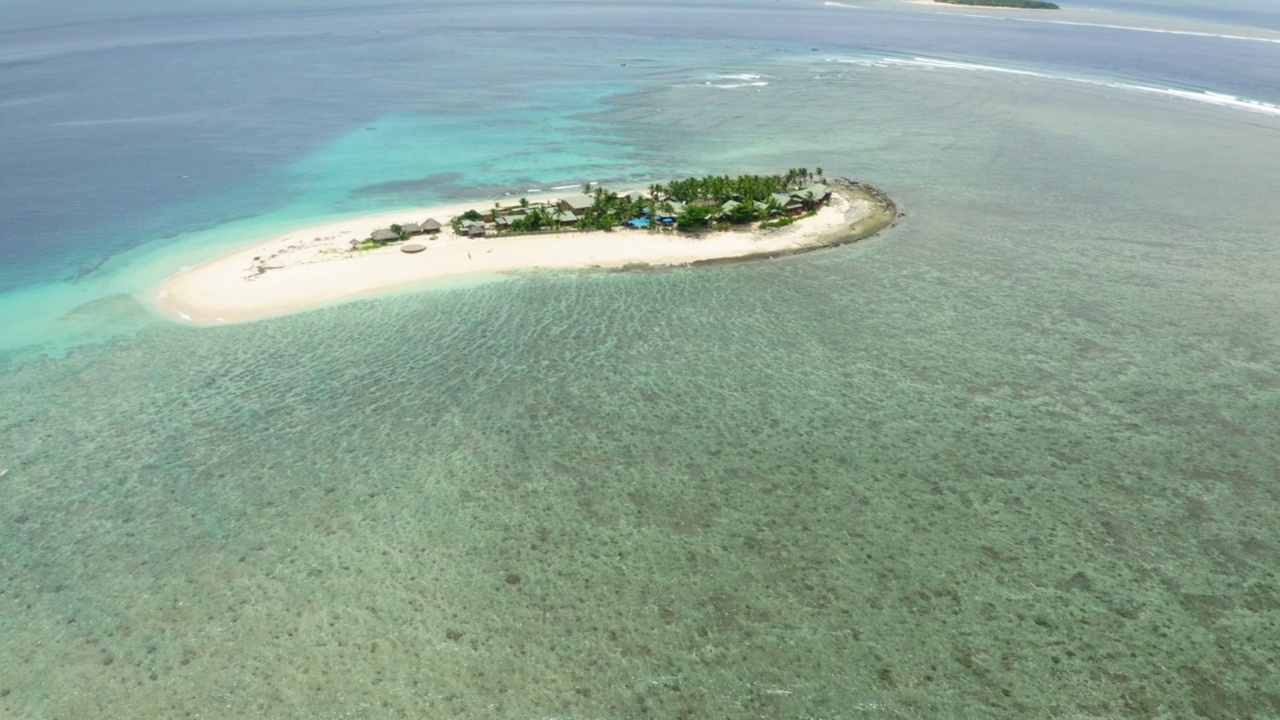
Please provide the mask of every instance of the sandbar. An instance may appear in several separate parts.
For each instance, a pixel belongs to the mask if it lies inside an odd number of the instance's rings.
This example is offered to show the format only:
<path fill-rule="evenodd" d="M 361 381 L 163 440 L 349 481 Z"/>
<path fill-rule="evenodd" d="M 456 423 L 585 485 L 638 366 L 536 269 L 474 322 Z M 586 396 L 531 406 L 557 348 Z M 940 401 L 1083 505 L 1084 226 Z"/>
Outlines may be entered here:
<path fill-rule="evenodd" d="M 323 306 L 409 286 L 465 277 L 545 270 L 627 270 L 696 265 L 774 257 L 843 244 L 874 235 L 894 222 L 898 209 L 888 197 L 872 186 L 848 181 L 831 182 L 832 199 L 815 214 L 786 227 L 761 230 L 752 225 L 729 230 L 706 230 L 695 233 L 649 230 L 577 231 L 471 238 L 455 233 L 447 221 L 477 205 L 473 203 L 406 210 L 352 218 L 287 233 L 183 270 L 168 278 L 153 296 L 154 305 L 163 315 L 187 324 L 210 325 L 251 321 Z M 396 242 L 375 250 L 351 251 L 351 241 L 368 237 L 372 228 L 397 223 L 420 222 L 430 217 L 446 224 L 437 237 L 412 239 L 427 250 L 409 255 Z"/>

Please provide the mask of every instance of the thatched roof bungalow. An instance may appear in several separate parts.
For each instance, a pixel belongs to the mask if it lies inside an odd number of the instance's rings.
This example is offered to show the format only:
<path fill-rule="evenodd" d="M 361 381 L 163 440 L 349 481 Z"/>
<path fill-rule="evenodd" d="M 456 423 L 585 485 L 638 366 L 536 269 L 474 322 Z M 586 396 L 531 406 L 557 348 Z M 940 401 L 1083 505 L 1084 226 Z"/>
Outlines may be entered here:
<path fill-rule="evenodd" d="M 382 229 L 378 229 L 372 232 L 370 239 L 376 242 L 388 242 L 400 240 L 399 234 L 388 228 L 384 228 Z"/>

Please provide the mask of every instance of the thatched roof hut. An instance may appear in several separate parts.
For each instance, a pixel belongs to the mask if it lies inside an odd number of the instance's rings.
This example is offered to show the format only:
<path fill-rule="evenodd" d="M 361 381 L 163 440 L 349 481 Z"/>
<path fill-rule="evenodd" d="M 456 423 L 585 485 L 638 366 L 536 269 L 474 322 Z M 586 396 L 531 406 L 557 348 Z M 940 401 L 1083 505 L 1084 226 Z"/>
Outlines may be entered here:
<path fill-rule="evenodd" d="M 386 242 L 400 240 L 400 235 L 390 229 L 385 228 L 376 230 L 371 234 L 370 239 L 376 242 Z"/>
<path fill-rule="evenodd" d="M 430 218 L 420 224 L 422 232 L 427 233 L 434 233 L 439 232 L 442 228 L 442 224 L 433 218 Z"/>

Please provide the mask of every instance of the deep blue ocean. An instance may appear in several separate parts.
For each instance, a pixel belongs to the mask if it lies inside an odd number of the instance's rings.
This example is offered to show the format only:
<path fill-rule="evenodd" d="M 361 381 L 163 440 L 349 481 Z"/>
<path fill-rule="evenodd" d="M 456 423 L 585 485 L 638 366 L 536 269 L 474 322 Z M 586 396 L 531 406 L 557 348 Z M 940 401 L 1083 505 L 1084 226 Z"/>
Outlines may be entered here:
<path fill-rule="evenodd" d="M 109 258 L 138 246 L 299 205 L 309 214 L 363 209 L 377 203 L 444 199 L 538 185 L 645 175 L 628 153 L 645 154 L 609 127 L 575 121 L 575 116 L 619 93 L 642 89 L 661 77 L 671 53 L 687 61 L 707 52 L 748 66 L 790 53 L 862 53 L 932 57 L 1218 92 L 1275 103 L 1274 43 L 987 19 L 952 13 L 903 13 L 893 6 L 853 13 L 821 4 L 747 4 L 743 7 L 610 7 L 607 12 L 580 3 L 540 9 L 556 27 L 528 26 L 528 17 L 506 5 L 320 12 L 124 22 L 104 27 L 82 25 L 9 33 L 3 55 L 3 193 L 7 205 L 0 290 L 89 276 Z M 1280 31 L 1271 13 L 1117 2 L 1092 4 L 1121 11 L 1148 8 L 1228 22 L 1250 19 Z M 670 159 L 645 157 L 661 170 Z M 362 132 L 411 137 L 360 137 Z"/>
<path fill-rule="evenodd" d="M 881 1 L 696 3 L 480 3 L 223 12 L 193 4 L 188 16 L 0 3 L 0 51 L 0 717 L 494 717 L 515 718 L 1280 717 L 1280 236 L 1280 9 L 1262 0 L 1098 0 L 1042 15 Z M 907 211 L 899 227 L 868 243 L 779 262 L 653 273 L 524 275 L 482 285 L 390 295 L 257 323 L 217 328 L 180 327 L 151 310 L 154 288 L 177 269 L 291 228 L 330 218 L 597 182 L 621 186 L 696 174 L 769 172 L 814 166 L 879 185 Z"/>

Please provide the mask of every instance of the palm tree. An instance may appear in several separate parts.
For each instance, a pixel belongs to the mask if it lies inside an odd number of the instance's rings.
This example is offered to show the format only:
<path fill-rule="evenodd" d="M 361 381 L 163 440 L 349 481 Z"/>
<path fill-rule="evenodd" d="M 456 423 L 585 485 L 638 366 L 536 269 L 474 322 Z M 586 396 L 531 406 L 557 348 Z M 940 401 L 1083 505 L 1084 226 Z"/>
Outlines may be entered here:
<path fill-rule="evenodd" d="M 782 214 L 784 210 L 776 195 L 770 195 L 765 202 L 765 213 L 770 218 L 776 217 Z"/>

